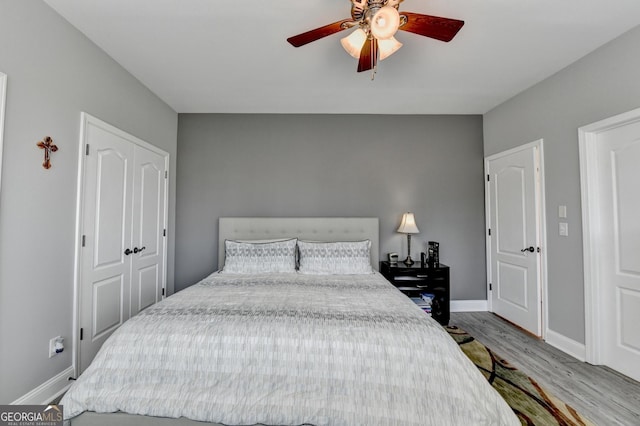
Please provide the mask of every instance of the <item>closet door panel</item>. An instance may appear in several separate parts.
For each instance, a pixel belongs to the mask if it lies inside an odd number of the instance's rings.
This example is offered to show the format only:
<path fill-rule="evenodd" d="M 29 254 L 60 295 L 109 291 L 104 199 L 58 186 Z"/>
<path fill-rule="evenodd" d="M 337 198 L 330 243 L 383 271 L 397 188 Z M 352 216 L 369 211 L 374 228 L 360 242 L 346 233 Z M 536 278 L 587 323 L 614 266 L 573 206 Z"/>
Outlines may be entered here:
<path fill-rule="evenodd" d="M 133 147 L 127 140 L 103 127 L 89 123 L 86 127 L 86 140 L 89 141 L 90 149 L 85 161 L 84 203 L 83 212 L 84 246 L 82 254 L 82 266 L 80 284 L 80 322 L 84 331 L 80 346 L 80 371 L 84 370 L 105 341 L 129 316 L 131 270 L 129 256 L 125 255 L 125 250 L 130 247 L 131 235 L 133 155 Z"/>
<path fill-rule="evenodd" d="M 165 257 L 164 253 L 165 201 L 165 188 L 167 179 L 165 177 L 165 157 L 157 153 L 142 147 L 136 147 L 134 159 L 134 215 L 132 228 L 133 236 L 133 244 L 139 251 L 132 256 L 131 311 L 132 316 L 149 306 L 161 300 L 164 283 L 164 265 Z"/>

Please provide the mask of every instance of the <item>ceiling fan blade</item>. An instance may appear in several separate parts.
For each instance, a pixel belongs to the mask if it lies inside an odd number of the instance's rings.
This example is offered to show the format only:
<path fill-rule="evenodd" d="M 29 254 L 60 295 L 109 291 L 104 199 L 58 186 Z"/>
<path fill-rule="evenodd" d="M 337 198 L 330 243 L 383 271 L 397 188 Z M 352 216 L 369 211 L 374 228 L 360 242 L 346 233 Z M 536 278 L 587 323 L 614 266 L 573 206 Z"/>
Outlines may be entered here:
<path fill-rule="evenodd" d="M 358 65 L 357 72 L 361 72 L 366 71 L 373 69 L 376 65 L 378 53 L 378 46 L 377 39 L 373 39 L 367 38 L 362 48 L 359 59 Z"/>
<path fill-rule="evenodd" d="M 351 25 L 343 25 L 343 24 L 355 22 L 351 19 L 346 19 L 317 28 L 291 37 L 286 40 L 295 47 L 299 47 L 309 43 L 341 31 L 347 28 L 351 27 Z"/>
<path fill-rule="evenodd" d="M 452 40 L 464 24 L 464 21 L 453 19 L 408 12 L 400 12 L 401 17 L 406 16 L 407 22 L 399 27 L 399 29 L 446 42 Z"/>

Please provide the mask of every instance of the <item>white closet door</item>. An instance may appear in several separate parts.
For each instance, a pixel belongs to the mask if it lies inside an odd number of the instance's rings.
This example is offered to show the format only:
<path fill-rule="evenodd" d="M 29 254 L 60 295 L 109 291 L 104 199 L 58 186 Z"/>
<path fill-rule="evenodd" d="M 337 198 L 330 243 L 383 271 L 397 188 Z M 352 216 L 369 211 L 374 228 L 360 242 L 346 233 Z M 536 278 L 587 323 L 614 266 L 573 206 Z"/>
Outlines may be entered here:
<path fill-rule="evenodd" d="M 134 252 L 131 256 L 132 267 L 131 288 L 131 316 L 156 303 L 161 300 L 165 279 L 164 275 L 165 249 L 164 241 L 165 207 L 165 157 L 148 149 L 136 146 L 134 152 L 134 160 L 133 195 L 134 201 L 132 231 L 132 244 Z"/>
<path fill-rule="evenodd" d="M 77 367 L 79 374 L 86 369 L 108 337 L 129 318 L 161 299 L 166 280 L 166 248 L 167 182 L 168 154 L 122 131 L 87 114 L 83 114 L 83 137 L 84 165 L 80 205 L 81 219 L 79 226 L 83 241 L 79 254 L 78 290 L 80 341 L 77 354 L 79 359 Z"/>
<path fill-rule="evenodd" d="M 85 174 L 83 224 L 84 232 L 84 246 L 82 254 L 80 317 L 83 337 L 80 343 L 80 371 L 84 371 L 104 342 L 129 316 L 131 264 L 125 250 L 130 247 L 131 238 L 133 146 L 130 142 L 104 128 L 89 123 L 85 128 L 86 140 L 90 141 L 90 154 L 86 159 Z"/>

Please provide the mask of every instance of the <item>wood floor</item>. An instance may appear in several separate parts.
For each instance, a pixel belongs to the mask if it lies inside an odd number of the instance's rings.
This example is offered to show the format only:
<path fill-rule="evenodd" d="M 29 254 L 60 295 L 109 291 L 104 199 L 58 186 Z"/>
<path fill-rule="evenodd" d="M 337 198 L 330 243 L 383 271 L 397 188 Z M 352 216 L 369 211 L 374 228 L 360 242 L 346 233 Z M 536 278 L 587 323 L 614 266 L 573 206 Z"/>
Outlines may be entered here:
<path fill-rule="evenodd" d="M 475 338 L 535 380 L 541 385 L 574 408 L 597 425 L 605 426 L 616 425 L 640 426 L 640 383 L 626 377 L 606 367 L 591 365 L 580 361 L 522 331 L 491 313 L 485 312 L 452 313 L 450 325 L 455 325 L 467 331 Z"/>

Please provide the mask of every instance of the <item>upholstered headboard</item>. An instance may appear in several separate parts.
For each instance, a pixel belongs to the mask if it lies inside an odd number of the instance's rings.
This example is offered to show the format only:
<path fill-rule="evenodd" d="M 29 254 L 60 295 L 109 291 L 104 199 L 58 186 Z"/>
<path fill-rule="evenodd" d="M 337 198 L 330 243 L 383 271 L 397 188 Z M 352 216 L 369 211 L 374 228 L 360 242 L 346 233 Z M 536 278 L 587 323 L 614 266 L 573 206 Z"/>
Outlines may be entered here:
<path fill-rule="evenodd" d="M 249 218 L 228 217 L 219 219 L 219 227 L 218 268 L 222 269 L 225 257 L 225 248 L 224 243 L 225 239 L 236 240 L 257 240 L 287 238 L 295 238 L 312 241 L 352 241 L 371 240 L 371 262 L 374 269 L 379 270 L 379 223 L 378 218 L 271 218 L 260 217 Z"/>

